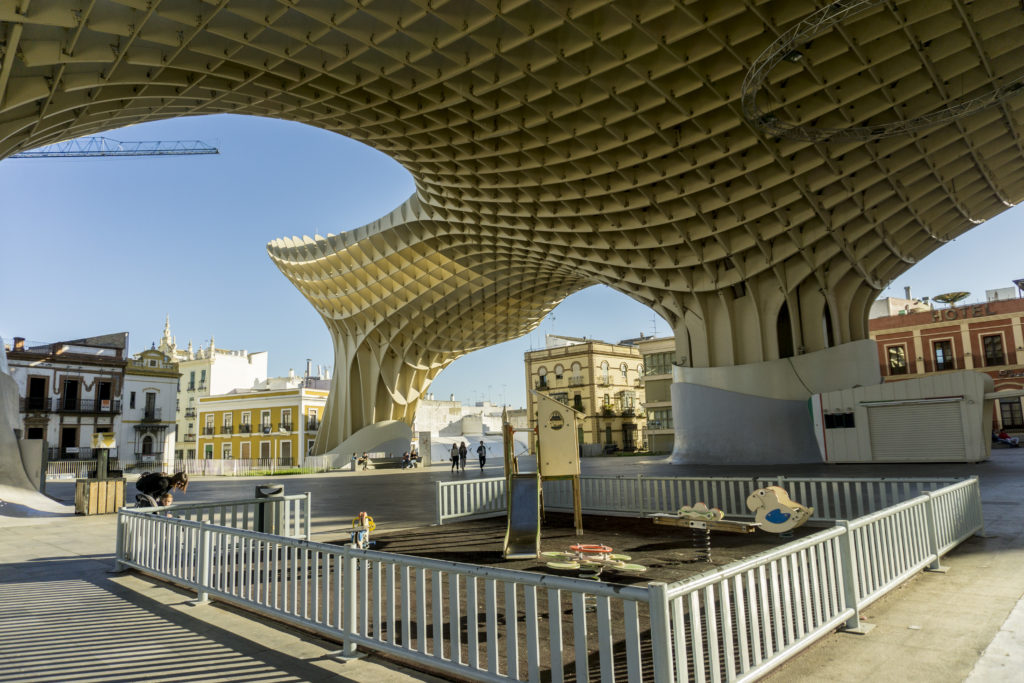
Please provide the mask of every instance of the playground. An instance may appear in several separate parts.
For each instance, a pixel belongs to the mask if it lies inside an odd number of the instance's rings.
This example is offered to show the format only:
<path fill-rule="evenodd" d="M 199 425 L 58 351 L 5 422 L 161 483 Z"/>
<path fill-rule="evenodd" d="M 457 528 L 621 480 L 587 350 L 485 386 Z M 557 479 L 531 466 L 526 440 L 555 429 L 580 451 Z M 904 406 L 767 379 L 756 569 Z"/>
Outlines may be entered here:
<path fill-rule="evenodd" d="M 503 559 L 501 541 L 506 525 L 505 517 L 481 519 L 373 534 L 374 550 L 447 561 L 572 577 L 577 577 L 581 571 L 549 569 L 543 554 L 564 551 L 576 544 L 611 546 L 614 553 L 628 555 L 631 563 L 647 567 L 643 572 L 604 570 L 599 578 L 602 583 L 637 585 L 653 581 L 671 583 L 720 567 L 817 532 L 820 528 L 806 525 L 795 529 L 792 537 L 780 539 L 778 535 L 764 532 L 749 534 L 711 533 L 710 563 L 701 558 L 704 548 L 704 533 L 694 534 L 688 529 L 655 525 L 650 518 L 594 515 L 583 515 L 583 536 L 575 535 L 572 513 L 548 512 L 542 524 L 541 558 Z M 344 545 L 351 541 L 347 534 L 330 542 Z"/>

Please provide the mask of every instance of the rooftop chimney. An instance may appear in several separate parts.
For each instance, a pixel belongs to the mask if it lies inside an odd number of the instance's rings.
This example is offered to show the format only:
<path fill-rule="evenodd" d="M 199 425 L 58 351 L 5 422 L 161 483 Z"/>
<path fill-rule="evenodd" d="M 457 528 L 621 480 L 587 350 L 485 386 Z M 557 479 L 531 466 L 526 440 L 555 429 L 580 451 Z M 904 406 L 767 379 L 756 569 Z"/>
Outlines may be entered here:
<path fill-rule="evenodd" d="M 909 300 L 912 299 L 911 292 L 911 287 L 909 286 L 905 286 L 904 291 L 905 289 L 905 298 Z"/>
<path fill-rule="evenodd" d="M 305 377 L 308 379 L 311 375 L 311 359 L 307 357 L 306 362 L 306 366 Z"/>
<path fill-rule="evenodd" d="M 14 344 L 13 349 L 16 350 L 23 350 L 24 346 L 25 338 L 21 337 L 14 337 L 13 340 Z"/>

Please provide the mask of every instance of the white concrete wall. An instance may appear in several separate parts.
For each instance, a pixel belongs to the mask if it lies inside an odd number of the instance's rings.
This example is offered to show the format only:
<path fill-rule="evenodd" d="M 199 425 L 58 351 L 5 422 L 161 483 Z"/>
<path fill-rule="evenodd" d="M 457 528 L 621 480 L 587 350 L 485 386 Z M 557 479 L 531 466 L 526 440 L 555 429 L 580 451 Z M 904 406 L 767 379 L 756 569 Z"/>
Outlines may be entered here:
<path fill-rule="evenodd" d="M 734 366 L 699 368 L 673 366 L 673 382 L 683 382 L 721 389 L 732 392 L 785 400 L 806 400 L 810 395 L 849 387 L 874 385 L 882 382 L 878 359 L 876 341 L 868 339 L 849 343 L 815 352 L 777 360 Z"/>
<path fill-rule="evenodd" d="M 821 462 L 807 400 L 785 400 L 744 394 L 688 383 L 677 383 L 672 385 L 672 396 L 675 437 L 671 462 L 677 464 L 776 464 Z"/>

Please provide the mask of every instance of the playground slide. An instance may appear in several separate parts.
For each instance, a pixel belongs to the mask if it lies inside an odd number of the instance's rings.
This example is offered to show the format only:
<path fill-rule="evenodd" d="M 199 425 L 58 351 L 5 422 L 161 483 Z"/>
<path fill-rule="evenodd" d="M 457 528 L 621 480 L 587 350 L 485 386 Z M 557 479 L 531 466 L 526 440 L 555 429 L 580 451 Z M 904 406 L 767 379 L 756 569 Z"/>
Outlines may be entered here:
<path fill-rule="evenodd" d="M 508 481 L 510 489 L 506 535 L 504 543 L 504 558 L 509 559 L 528 559 L 537 557 L 540 549 L 540 502 L 538 478 L 535 473 L 510 475 Z"/>

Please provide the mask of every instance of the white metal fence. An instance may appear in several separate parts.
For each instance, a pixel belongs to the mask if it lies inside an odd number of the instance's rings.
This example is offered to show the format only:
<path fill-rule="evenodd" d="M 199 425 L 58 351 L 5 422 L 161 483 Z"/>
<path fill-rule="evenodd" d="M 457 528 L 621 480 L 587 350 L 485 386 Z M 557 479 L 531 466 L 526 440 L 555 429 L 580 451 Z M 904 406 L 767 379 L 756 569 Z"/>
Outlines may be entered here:
<path fill-rule="evenodd" d="M 582 511 L 593 514 L 641 516 L 653 513 L 673 513 L 683 506 L 701 502 L 721 509 L 729 517 L 752 517 L 746 505 L 746 497 L 756 489 L 776 484 L 787 489 L 792 499 L 814 508 L 810 521 L 825 522 L 855 518 L 960 480 L 953 478 L 925 478 L 911 479 L 859 478 L 731 477 L 649 477 L 638 475 L 634 477 L 581 477 Z M 505 515 L 506 502 L 504 477 L 436 483 L 435 521 L 439 524 L 454 519 Z M 545 481 L 543 487 L 545 508 L 552 510 L 572 510 L 571 483 L 567 480 Z"/>
<path fill-rule="evenodd" d="M 173 517 L 177 519 L 218 525 L 231 528 L 266 532 L 293 538 L 310 539 L 311 519 L 310 511 L 311 493 L 307 493 L 271 497 L 202 503 L 178 503 L 163 507 L 133 508 L 141 512 Z"/>
<path fill-rule="evenodd" d="M 330 471 L 331 467 L 329 456 L 306 456 L 301 464 L 291 465 L 282 464 L 276 459 L 174 459 L 172 468 L 174 472 L 183 471 L 190 475 L 225 476 L 252 476 L 266 474 L 273 475 L 284 472 L 293 473 L 316 473 Z"/>
<path fill-rule="evenodd" d="M 121 509 L 118 520 L 118 566 L 137 568 L 195 589 L 201 601 L 213 596 L 341 640 L 350 655 L 358 645 L 476 680 L 726 681 L 753 680 L 840 625 L 857 626 L 859 610 L 925 566 L 937 567 L 940 555 L 982 528 L 981 501 L 976 477 L 942 487 L 758 555 L 674 584 L 655 583 L 632 587 L 320 544 L 232 527 L 231 513 L 225 510 L 186 520 L 183 509 Z M 476 509 L 488 504 L 496 489 L 462 487 Z M 621 493 L 616 484 L 601 483 L 598 491 Z M 730 491 L 731 480 L 722 480 L 723 490 Z"/>
<path fill-rule="evenodd" d="M 331 465 L 329 456 L 306 456 L 300 465 L 282 465 L 279 461 L 270 459 L 176 459 L 172 461 L 171 470 L 175 472 L 183 471 L 191 475 L 226 476 L 255 476 L 265 474 L 274 475 L 280 473 L 317 473 L 330 471 Z M 51 460 L 47 462 L 46 479 L 51 480 L 73 479 L 84 477 L 96 469 L 96 459 L 91 460 Z M 144 471 L 160 471 L 164 468 L 161 462 L 124 461 L 120 459 L 111 463 L 111 468 L 140 473 Z"/>

